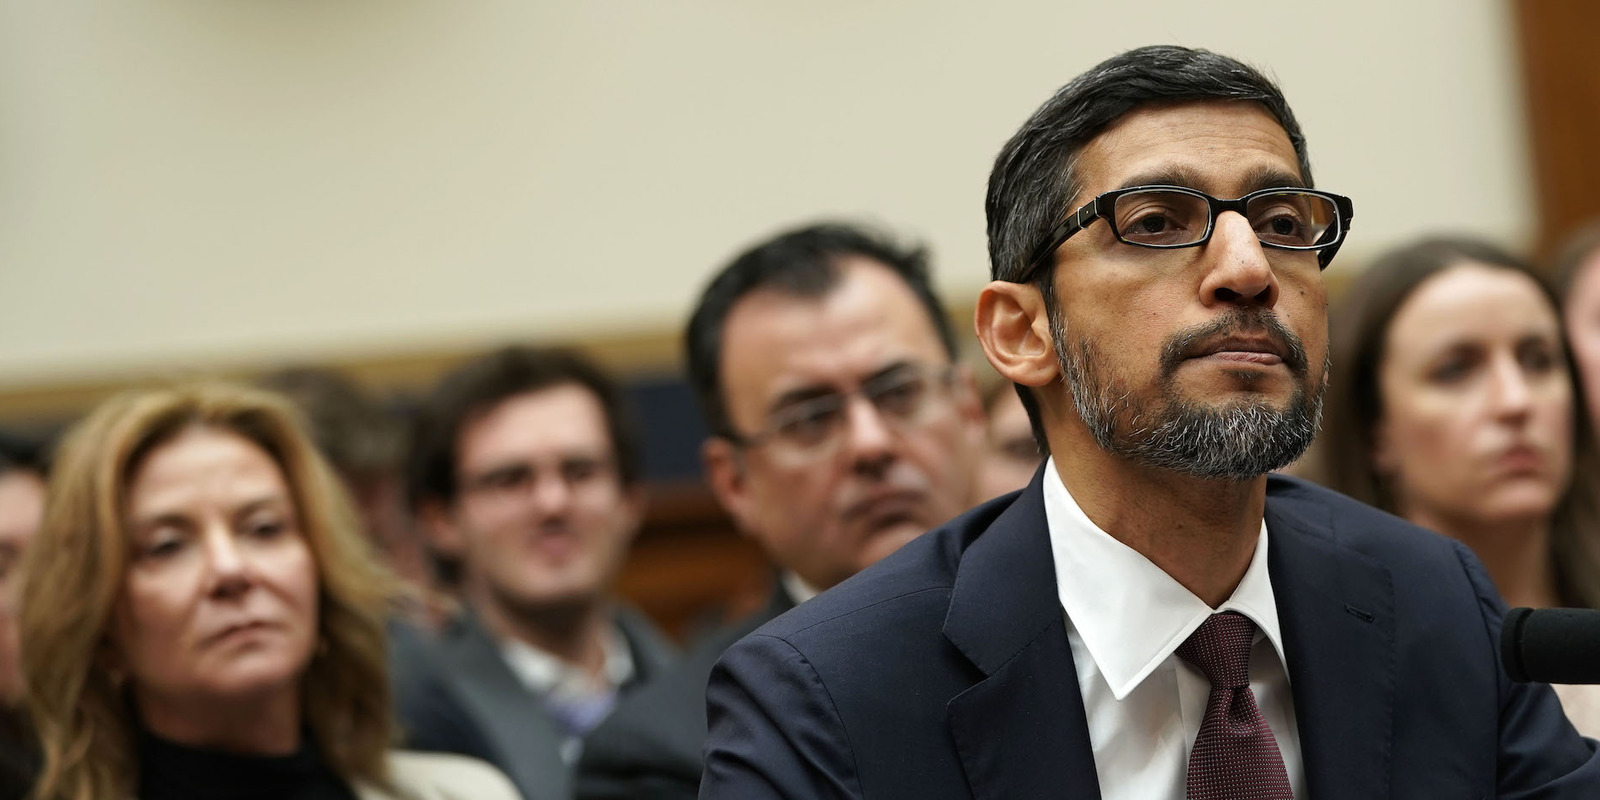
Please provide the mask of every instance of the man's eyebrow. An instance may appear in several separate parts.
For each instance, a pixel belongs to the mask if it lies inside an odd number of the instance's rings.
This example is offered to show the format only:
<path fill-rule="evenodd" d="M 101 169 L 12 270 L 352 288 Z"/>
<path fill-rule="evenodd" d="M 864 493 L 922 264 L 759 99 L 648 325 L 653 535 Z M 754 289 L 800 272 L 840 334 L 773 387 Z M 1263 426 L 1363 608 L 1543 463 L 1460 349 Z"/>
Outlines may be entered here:
<path fill-rule="evenodd" d="M 1263 189 L 1274 188 L 1311 188 L 1304 179 L 1293 173 L 1287 172 L 1277 167 L 1263 166 L 1254 169 L 1247 174 L 1243 184 L 1246 193 Z"/>
<path fill-rule="evenodd" d="M 1207 181 L 1196 171 L 1180 165 L 1159 168 L 1131 176 L 1122 182 L 1116 189 L 1127 189 L 1141 186 L 1160 185 L 1169 185 L 1197 189 L 1201 189 Z"/>
<path fill-rule="evenodd" d="M 768 406 L 769 413 L 795 403 L 840 393 L 836 386 L 825 384 L 811 384 L 786 391 L 775 398 Z M 911 360 L 901 359 L 888 364 L 864 378 L 861 383 L 869 383 L 884 376 L 916 366 Z"/>
<path fill-rule="evenodd" d="M 1152 185 L 1172 185 L 1204 191 L 1211 180 L 1191 168 L 1180 166 L 1164 167 L 1134 175 L 1122 182 L 1118 189 Z M 1259 166 L 1246 173 L 1242 181 L 1243 194 L 1267 188 L 1309 188 L 1304 180 L 1291 172 L 1272 166 Z"/>

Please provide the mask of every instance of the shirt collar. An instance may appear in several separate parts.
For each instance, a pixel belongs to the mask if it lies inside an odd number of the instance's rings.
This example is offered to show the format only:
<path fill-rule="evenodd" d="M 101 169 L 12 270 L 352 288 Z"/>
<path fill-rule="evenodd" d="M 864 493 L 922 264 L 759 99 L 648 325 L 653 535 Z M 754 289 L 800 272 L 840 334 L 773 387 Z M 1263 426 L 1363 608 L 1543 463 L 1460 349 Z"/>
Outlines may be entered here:
<path fill-rule="evenodd" d="M 1236 611 L 1250 618 L 1271 643 L 1286 669 L 1276 605 L 1267 565 L 1268 535 L 1264 519 L 1253 557 L 1233 596 L 1214 610 L 1145 557 L 1094 525 L 1062 483 L 1052 457 L 1047 463 L 1043 487 L 1046 514 L 1061 603 L 1071 623 L 1118 701 L 1124 698 L 1172 654 L 1207 617 L 1220 611 Z"/>
<path fill-rule="evenodd" d="M 517 639 L 508 638 L 499 642 L 499 648 L 506 663 L 513 673 L 530 691 L 541 694 L 550 693 L 565 696 L 586 696 L 618 689 L 635 676 L 635 665 L 625 636 L 614 625 L 608 627 L 608 635 L 601 641 L 605 658 L 601 674 L 597 679 L 586 671 L 542 650 Z"/>
<path fill-rule="evenodd" d="M 799 605 L 819 595 L 821 591 L 814 588 L 797 574 L 792 571 L 784 570 L 780 575 L 780 581 L 783 588 L 789 595 L 795 605 Z"/>

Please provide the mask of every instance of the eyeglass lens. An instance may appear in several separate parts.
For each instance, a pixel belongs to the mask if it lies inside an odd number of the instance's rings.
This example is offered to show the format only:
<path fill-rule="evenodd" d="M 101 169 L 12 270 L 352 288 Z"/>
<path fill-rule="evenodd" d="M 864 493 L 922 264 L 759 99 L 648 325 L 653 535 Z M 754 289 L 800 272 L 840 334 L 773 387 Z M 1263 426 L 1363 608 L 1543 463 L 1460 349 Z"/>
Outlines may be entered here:
<path fill-rule="evenodd" d="M 1127 193 L 1116 198 L 1112 215 L 1116 231 L 1123 240 L 1136 245 L 1166 247 L 1190 245 L 1205 239 L 1212 224 L 1210 204 L 1205 197 L 1185 192 L 1154 189 Z M 1311 248 L 1323 243 L 1324 238 L 1337 231 L 1338 213 L 1332 200 L 1318 195 L 1288 190 L 1261 194 L 1250 199 L 1246 206 L 1246 217 L 1260 240 L 1269 245 L 1292 248 Z"/>
<path fill-rule="evenodd" d="M 843 427 L 849 395 L 834 393 L 813 398 L 793 404 L 775 414 L 772 420 L 772 431 L 777 438 L 800 447 L 813 447 L 828 441 Z M 886 420 L 905 421 L 913 419 L 921 410 L 928 391 L 929 376 L 920 370 L 911 369 L 889 373 L 865 382 L 858 391 Z"/>

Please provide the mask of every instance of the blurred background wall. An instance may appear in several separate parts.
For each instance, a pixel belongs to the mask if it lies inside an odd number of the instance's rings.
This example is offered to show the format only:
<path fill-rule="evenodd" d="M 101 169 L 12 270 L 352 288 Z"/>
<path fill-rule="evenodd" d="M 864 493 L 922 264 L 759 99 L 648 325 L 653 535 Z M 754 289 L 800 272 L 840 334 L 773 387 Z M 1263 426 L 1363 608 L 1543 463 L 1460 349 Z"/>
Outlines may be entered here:
<path fill-rule="evenodd" d="M 116 381 L 190 368 L 252 371 L 290 362 L 337 362 L 392 381 L 422 381 L 434 360 L 513 339 L 596 343 L 624 368 L 672 367 L 680 321 L 710 271 L 743 245 L 780 227 L 821 216 L 868 217 L 933 245 L 940 282 L 954 306 L 966 306 L 987 277 L 982 196 L 992 156 L 1017 125 L 1062 82 L 1115 51 L 1170 41 L 1242 56 L 1277 75 L 1306 129 L 1319 185 L 1356 198 L 1356 229 L 1333 271 L 1358 269 L 1372 252 L 1426 230 L 1471 230 L 1520 248 L 1532 243 L 1537 225 L 1514 6 L 1497 0 L 1365 0 L 1328 4 L 996 0 L 992 2 L 647 0 L 0 0 L 0 421 L 60 413 Z"/>

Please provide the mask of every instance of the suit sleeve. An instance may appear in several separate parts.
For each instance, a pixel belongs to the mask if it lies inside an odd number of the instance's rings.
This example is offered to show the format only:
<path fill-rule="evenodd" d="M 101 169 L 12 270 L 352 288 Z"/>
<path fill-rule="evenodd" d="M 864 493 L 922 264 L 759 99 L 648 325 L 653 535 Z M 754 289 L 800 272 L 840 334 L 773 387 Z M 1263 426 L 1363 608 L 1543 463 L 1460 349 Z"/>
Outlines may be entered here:
<path fill-rule="evenodd" d="M 1600 798 L 1600 756 L 1594 741 L 1580 737 L 1567 719 L 1554 692 L 1547 684 L 1512 682 L 1501 665 L 1496 670 L 1499 693 L 1499 737 L 1497 797 L 1506 800 L 1574 800 L 1581 798 Z M 1506 608 L 1482 564 L 1464 545 L 1452 542 L 1474 587 L 1490 643 L 1491 657 L 1499 664 L 1498 645 Z"/>
<path fill-rule="evenodd" d="M 450 753 L 478 759 L 500 768 L 505 768 L 496 749 L 452 691 L 437 675 L 425 675 L 409 681 L 395 693 L 395 705 L 404 744 L 408 749 L 425 752 Z"/>
<path fill-rule="evenodd" d="M 739 642 L 725 653 L 712 672 L 707 691 L 709 734 L 705 751 L 705 768 L 699 797 L 703 800 L 828 800 L 863 797 L 846 729 L 825 683 L 805 656 L 786 640 L 758 633 Z"/>

